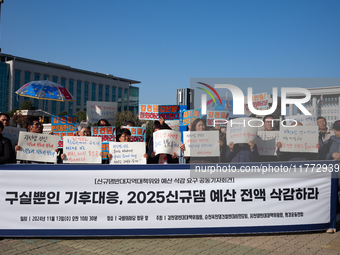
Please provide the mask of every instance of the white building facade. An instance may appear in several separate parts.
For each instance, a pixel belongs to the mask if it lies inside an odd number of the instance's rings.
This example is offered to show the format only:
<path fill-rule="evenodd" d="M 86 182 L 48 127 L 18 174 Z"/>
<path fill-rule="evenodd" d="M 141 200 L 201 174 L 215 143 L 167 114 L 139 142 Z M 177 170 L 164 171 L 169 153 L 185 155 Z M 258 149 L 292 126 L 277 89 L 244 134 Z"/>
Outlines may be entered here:
<path fill-rule="evenodd" d="M 139 96 L 139 88 L 131 85 L 141 83 L 138 81 L 117 77 L 110 74 L 105 74 L 78 69 L 68 66 L 22 58 L 6 54 L 0 53 L 0 112 L 7 112 L 19 107 L 26 100 L 31 100 L 38 109 L 42 109 L 54 115 L 64 111 L 69 115 L 75 115 L 79 110 L 86 111 L 86 101 L 118 102 L 118 111 L 132 111 L 138 114 Z M 70 102 L 62 102 L 47 100 L 48 101 L 35 99 L 16 95 L 15 91 L 28 82 L 38 80 L 47 80 L 47 79 L 63 86 L 73 95 L 76 101 Z"/>

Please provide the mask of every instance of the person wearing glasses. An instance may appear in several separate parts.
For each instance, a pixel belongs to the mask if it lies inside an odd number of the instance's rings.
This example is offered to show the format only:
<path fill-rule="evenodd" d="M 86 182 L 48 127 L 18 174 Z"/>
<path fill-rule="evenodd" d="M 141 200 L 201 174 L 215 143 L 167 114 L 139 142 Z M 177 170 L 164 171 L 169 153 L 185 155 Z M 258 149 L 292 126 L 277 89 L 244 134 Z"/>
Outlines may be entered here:
<path fill-rule="evenodd" d="M 26 122 L 27 132 L 41 134 L 43 133 L 43 126 L 39 119 L 39 117 L 31 117 L 26 120 Z M 32 161 L 21 160 L 20 163 L 25 163 L 25 164 L 29 163 L 38 164 L 44 164 L 44 162 L 40 162 Z M 22 148 L 18 145 L 16 145 L 15 148 L 15 152 L 16 152 Z M 56 149 L 56 153 L 60 152 L 58 151 L 60 150 Z M 48 162 L 47 164 L 49 164 Z"/>

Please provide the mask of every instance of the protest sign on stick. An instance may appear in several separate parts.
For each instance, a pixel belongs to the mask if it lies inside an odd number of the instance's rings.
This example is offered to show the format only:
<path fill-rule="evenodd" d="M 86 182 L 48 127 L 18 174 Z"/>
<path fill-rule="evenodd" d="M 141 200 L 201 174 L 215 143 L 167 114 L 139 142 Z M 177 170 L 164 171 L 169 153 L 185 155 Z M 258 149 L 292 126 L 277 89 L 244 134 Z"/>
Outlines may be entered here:
<path fill-rule="evenodd" d="M 185 147 L 184 156 L 197 157 L 205 157 L 220 156 L 219 143 L 219 132 L 217 131 L 187 131 L 183 132 L 183 141 L 185 145 Z"/>
<path fill-rule="evenodd" d="M 110 142 L 109 145 L 110 154 L 112 154 L 112 158 L 110 162 L 110 164 L 146 164 L 146 158 L 144 157 L 145 151 L 145 143 L 143 142 Z"/>
<path fill-rule="evenodd" d="M 92 137 L 101 137 L 102 141 L 102 157 L 103 159 L 107 159 L 107 155 L 109 152 L 108 148 L 109 148 L 108 142 L 115 142 L 116 140 L 116 128 L 113 126 L 94 126 L 96 127 L 91 127 L 91 133 Z"/>
<path fill-rule="evenodd" d="M 183 111 L 183 124 L 184 126 L 188 126 L 191 123 L 196 119 L 199 118 L 201 118 L 201 109 L 194 109 L 192 110 L 187 110 Z"/>
<path fill-rule="evenodd" d="M 157 120 L 161 118 L 165 120 L 178 120 L 179 118 L 179 111 L 180 107 L 177 105 L 161 105 L 145 104 L 141 104 L 139 110 L 139 119 L 148 120 Z"/>
<path fill-rule="evenodd" d="M 227 126 L 227 122 L 229 114 L 227 111 L 207 111 L 207 118 L 206 125 L 209 126 L 214 126 L 219 125 L 223 127 L 225 127 Z"/>
<path fill-rule="evenodd" d="M 117 102 L 105 102 L 91 101 L 87 101 L 87 121 L 90 123 L 96 123 L 101 119 L 105 119 L 112 125 L 114 124 L 116 120 L 117 110 Z"/>
<path fill-rule="evenodd" d="M 74 136 L 75 132 L 77 131 L 76 116 L 72 115 L 68 116 L 66 115 L 64 116 L 52 116 L 51 121 L 51 130 L 53 133 L 53 135 L 55 135 L 59 137 L 58 146 L 58 148 L 63 148 L 63 137 L 66 136 Z"/>
<path fill-rule="evenodd" d="M 64 159 L 63 163 L 96 163 L 100 164 L 102 159 L 100 155 L 102 150 L 101 139 L 100 137 L 76 136 L 72 137 L 64 137 L 64 144 L 63 151 L 66 156 L 66 159 Z"/>
<path fill-rule="evenodd" d="M 130 130 L 131 136 L 131 141 L 134 142 L 145 142 L 146 140 L 146 127 L 138 127 L 124 126 L 123 128 Z"/>
<path fill-rule="evenodd" d="M 160 130 L 153 133 L 153 140 L 154 150 L 157 154 L 155 155 L 163 153 L 166 154 L 171 154 L 174 152 L 178 155 L 180 155 L 180 148 L 179 148 L 181 141 L 181 133 L 176 131 L 168 130 Z"/>
<path fill-rule="evenodd" d="M 58 138 L 57 136 L 41 134 L 26 132 L 20 132 L 19 134 L 18 145 L 20 146 L 20 150 L 17 151 L 17 159 L 20 160 L 36 161 L 41 162 L 49 162 L 54 163 L 56 162 L 57 154 L 54 150 L 58 149 Z"/>

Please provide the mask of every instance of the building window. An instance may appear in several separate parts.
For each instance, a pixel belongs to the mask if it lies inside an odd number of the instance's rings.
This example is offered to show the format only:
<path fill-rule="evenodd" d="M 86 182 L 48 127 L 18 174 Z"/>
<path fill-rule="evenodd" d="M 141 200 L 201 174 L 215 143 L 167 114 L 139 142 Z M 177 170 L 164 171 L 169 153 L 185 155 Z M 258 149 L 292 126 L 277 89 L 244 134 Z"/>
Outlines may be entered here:
<path fill-rule="evenodd" d="M 110 86 L 107 86 L 106 84 L 105 89 L 105 101 L 107 102 L 111 101 L 109 99 L 109 94 Z"/>
<path fill-rule="evenodd" d="M 14 94 L 13 99 L 14 97 L 14 106 L 12 107 L 17 108 L 19 108 L 19 99 L 17 95 L 16 93 L 15 95 L 15 90 L 16 92 L 19 88 L 20 90 L 20 85 L 21 71 L 19 70 L 15 70 L 15 81 Z"/>
<path fill-rule="evenodd" d="M 88 100 L 89 84 L 90 83 L 86 82 L 84 84 L 84 111 L 86 111 L 86 105 Z"/>
<path fill-rule="evenodd" d="M 127 109 L 128 99 L 128 89 L 124 89 L 124 111 L 125 111 L 129 110 Z"/>
<path fill-rule="evenodd" d="M 48 80 L 49 79 L 49 75 L 44 75 L 44 80 Z"/>
<path fill-rule="evenodd" d="M 0 112 L 7 112 L 8 110 L 8 106 L 9 92 L 8 94 L 9 88 L 9 64 L 1 62 L 0 63 Z"/>
<path fill-rule="evenodd" d="M 76 107 L 76 111 L 79 111 L 81 107 L 81 89 L 82 83 L 81 81 L 77 81 L 77 89 L 76 102 L 77 106 Z"/>
<path fill-rule="evenodd" d="M 29 72 L 25 72 L 25 84 L 31 81 L 31 73 Z"/>
<path fill-rule="evenodd" d="M 60 112 L 66 111 L 65 110 L 65 102 L 60 102 Z M 60 86 L 61 84 L 64 88 L 66 85 L 66 79 L 65 78 L 61 78 L 61 81 Z"/>
<path fill-rule="evenodd" d="M 116 102 L 116 87 L 112 87 L 112 102 Z"/>
<path fill-rule="evenodd" d="M 118 88 L 118 112 L 121 112 L 122 108 L 121 110 L 122 102 L 122 88 Z"/>
<path fill-rule="evenodd" d="M 129 93 L 129 111 L 131 111 L 135 114 L 138 114 L 139 106 L 139 89 L 138 87 L 130 86 Z"/>
<path fill-rule="evenodd" d="M 102 100 L 103 90 L 103 85 L 99 84 L 98 89 L 98 101 L 104 101 Z"/>
<path fill-rule="evenodd" d="M 73 101 L 69 101 L 68 106 L 68 111 L 67 111 L 69 115 L 72 115 L 73 113 Z M 69 80 L 69 91 L 73 96 L 74 81 L 75 80 Z"/>
<path fill-rule="evenodd" d="M 91 101 L 96 101 L 96 84 L 94 83 L 92 83 L 92 92 L 91 90 L 92 94 L 91 92 L 92 96 Z"/>

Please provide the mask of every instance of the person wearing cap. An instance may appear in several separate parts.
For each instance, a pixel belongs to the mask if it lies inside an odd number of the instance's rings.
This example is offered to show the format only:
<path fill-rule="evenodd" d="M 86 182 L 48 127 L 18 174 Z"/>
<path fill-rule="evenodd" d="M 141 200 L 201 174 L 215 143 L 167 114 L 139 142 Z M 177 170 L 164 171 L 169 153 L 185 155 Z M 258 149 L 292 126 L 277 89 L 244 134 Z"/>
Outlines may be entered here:
<path fill-rule="evenodd" d="M 335 135 L 330 136 L 330 138 L 325 142 L 323 144 L 319 153 L 319 159 L 322 160 L 333 160 L 340 161 L 340 120 L 338 120 L 334 122 L 333 127 L 333 131 Z"/>

